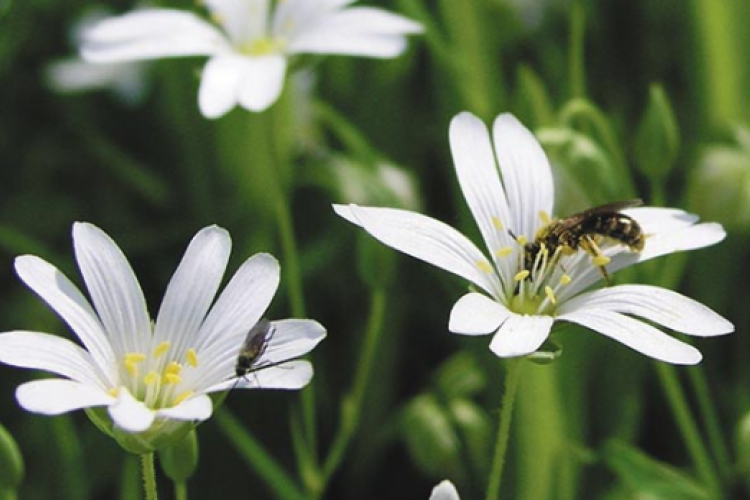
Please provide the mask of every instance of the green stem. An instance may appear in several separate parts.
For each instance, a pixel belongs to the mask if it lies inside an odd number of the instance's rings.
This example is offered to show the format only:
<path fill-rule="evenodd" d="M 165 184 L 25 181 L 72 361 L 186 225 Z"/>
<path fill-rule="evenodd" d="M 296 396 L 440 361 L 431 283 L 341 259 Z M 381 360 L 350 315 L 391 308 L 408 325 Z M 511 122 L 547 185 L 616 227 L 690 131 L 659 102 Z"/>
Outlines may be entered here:
<path fill-rule="evenodd" d="M 142 476 L 144 487 L 146 500 L 157 500 L 158 497 L 157 492 L 156 480 L 154 464 L 154 454 L 152 453 L 141 454 L 141 462 Z"/>
<path fill-rule="evenodd" d="M 508 444 L 510 427 L 515 399 L 520 378 L 522 358 L 513 358 L 508 361 L 508 368 L 506 376 L 504 392 L 502 400 L 497 440 L 485 500 L 498 500 L 502 481 L 503 471 Z"/>
<path fill-rule="evenodd" d="M 187 487 L 187 483 L 184 481 L 180 481 L 178 482 L 174 482 L 175 494 L 175 500 L 188 500 Z"/>
<path fill-rule="evenodd" d="M 697 365 L 687 369 L 691 384 L 698 406 L 701 418 L 705 425 L 708 438 L 708 443 L 714 458 L 718 464 L 718 470 L 722 480 L 726 481 L 733 468 L 732 461 L 726 442 L 720 421 L 716 412 L 716 406 L 711 399 L 704 371 L 701 365 Z"/>
<path fill-rule="evenodd" d="M 288 500 L 306 500 L 305 495 L 298 489 L 294 480 L 271 456 L 261 445 L 225 407 L 216 414 L 214 419 L 230 442 L 240 454 L 250 469 L 261 477 L 278 498 Z"/>
<path fill-rule="evenodd" d="M 386 308 L 386 294 L 384 289 L 378 288 L 372 292 L 370 311 L 361 358 L 359 363 L 352 390 L 343 402 L 341 412 L 341 423 L 338 434 L 334 440 L 324 464 L 320 491 L 314 496 L 318 498 L 324 493 L 326 484 L 341 462 L 359 423 L 362 406 L 367 387 L 371 378 L 382 331 L 382 325 Z"/>
<path fill-rule="evenodd" d="M 701 437 L 696 423 L 689 409 L 685 395 L 680 385 L 675 367 L 665 363 L 657 363 L 656 365 L 661 384 L 671 406 L 676 422 L 684 440 L 694 465 L 701 480 L 707 489 L 712 493 L 711 498 L 723 498 L 717 472 Z"/>

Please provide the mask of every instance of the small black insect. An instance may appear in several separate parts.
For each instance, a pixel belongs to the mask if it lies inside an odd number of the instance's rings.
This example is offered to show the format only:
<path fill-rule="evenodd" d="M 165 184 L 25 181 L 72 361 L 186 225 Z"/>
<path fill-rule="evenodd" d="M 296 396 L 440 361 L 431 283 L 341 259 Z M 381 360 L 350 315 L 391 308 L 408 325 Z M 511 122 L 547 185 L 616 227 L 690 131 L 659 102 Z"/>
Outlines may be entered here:
<path fill-rule="evenodd" d="M 269 342 L 274 334 L 275 328 L 271 322 L 265 319 L 261 319 L 258 323 L 251 328 L 246 337 L 239 351 L 235 367 L 235 372 L 237 377 L 243 377 L 252 372 L 264 366 L 265 365 L 258 365 L 258 362 L 265 352 Z"/>

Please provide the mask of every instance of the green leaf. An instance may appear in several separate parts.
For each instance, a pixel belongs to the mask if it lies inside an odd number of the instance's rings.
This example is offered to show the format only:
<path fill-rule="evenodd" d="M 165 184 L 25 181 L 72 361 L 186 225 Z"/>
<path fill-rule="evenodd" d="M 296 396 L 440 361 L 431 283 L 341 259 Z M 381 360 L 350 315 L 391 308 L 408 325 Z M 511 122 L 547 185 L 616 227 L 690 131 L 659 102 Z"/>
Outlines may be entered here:
<path fill-rule="evenodd" d="M 653 500 L 711 500 L 710 494 L 692 477 L 678 469 L 653 458 L 634 447 L 621 441 L 609 441 L 603 448 L 603 457 L 606 463 L 632 492 L 637 493 L 637 498 Z"/>
<path fill-rule="evenodd" d="M 24 462 L 19 448 L 15 440 L 5 427 L 0 424 L 0 493 L 5 494 L 17 491 L 23 481 L 24 473 Z"/>

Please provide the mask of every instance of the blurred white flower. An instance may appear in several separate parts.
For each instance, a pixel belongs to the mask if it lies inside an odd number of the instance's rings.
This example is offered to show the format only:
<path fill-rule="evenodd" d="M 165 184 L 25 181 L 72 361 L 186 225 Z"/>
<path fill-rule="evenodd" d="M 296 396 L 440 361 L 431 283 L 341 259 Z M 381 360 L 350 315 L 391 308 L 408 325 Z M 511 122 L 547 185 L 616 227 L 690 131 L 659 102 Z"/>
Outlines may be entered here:
<path fill-rule="evenodd" d="M 55 310 L 76 334 L 83 347 L 56 335 L 27 331 L 13 331 L 0 334 L 0 361 L 14 366 L 44 370 L 62 377 L 24 382 L 15 393 L 21 406 L 32 412 L 55 415 L 81 408 L 106 407 L 110 421 L 101 425 L 114 436 L 137 433 L 137 449 L 153 449 L 213 414 L 210 393 L 231 388 L 298 389 L 306 385 L 313 374 L 310 362 L 294 359 L 310 351 L 326 334 L 322 326 L 312 320 L 284 320 L 272 322 L 275 329 L 255 366 L 263 367 L 250 376 L 236 377 L 235 363 L 248 331 L 259 321 L 274 295 L 279 282 L 279 263 L 269 254 L 258 254 L 246 260 L 214 302 L 232 246 L 228 232 L 214 225 L 203 229 L 192 240 L 167 289 L 157 317 L 152 324 L 140 285 L 122 251 L 104 232 L 89 223 L 75 223 L 73 233 L 76 258 L 94 306 L 56 267 L 33 255 L 17 257 L 15 267 L 20 278 Z"/>
<path fill-rule="evenodd" d="M 208 119 L 220 117 L 238 104 L 251 111 L 263 111 L 274 103 L 281 93 L 290 56 L 303 53 L 312 54 L 352 55 L 380 58 L 394 58 L 406 49 L 406 35 L 422 32 L 421 24 L 381 9 L 369 7 L 349 7 L 355 0 L 288 0 L 276 2 L 272 10 L 270 0 L 206 0 L 205 4 L 217 25 L 208 22 L 193 13 L 171 9 L 153 9 L 137 11 L 103 21 L 85 33 L 81 49 L 82 56 L 88 61 L 105 63 L 184 56 L 210 56 L 203 71 L 199 93 L 199 108 Z"/>
<path fill-rule="evenodd" d="M 101 64 L 87 62 L 79 57 L 69 57 L 51 62 L 44 69 L 44 75 L 47 86 L 56 92 L 63 93 L 82 92 L 98 90 L 110 90 L 127 104 L 134 104 L 141 101 L 144 97 L 147 85 L 146 75 L 148 63 L 141 61 L 135 61 Z M 81 44 L 81 33 L 97 22 L 110 15 L 109 11 L 102 7 L 88 9 L 71 30 L 71 45 L 77 47 Z"/>
<path fill-rule="evenodd" d="M 429 500 L 460 500 L 458 493 L 454 485 L 448 480 L 444 480 L 433 488 L 431 495 Z"/>
<path fill-rule="evenodd" d="M 710 336 L 726 334 L 735 330 L 732 324 L 702 304 L 670 290 L 648 285 L 621 285 L 586 291 L 603 277 L 601 271 L 585 251 L 547 253 L 540 250 L 530 267 L 525 261 L 525 242 L 534 241 L 539 230 L 549 224 L 554 201 L 553 179 L 547 158 L 533 135 L 511 115 L 502 114 L 494 122 L 492 141 L 485 125 L 473 115 L 464 112 L 453 119 L 450 130 L 450 142 L 459 183 L 489 251 L 489 258 L 463 235 L 440 221 L 412 212 L 395 209 L 337 205 L 336 212 L 389 246 L 467 279 L 485 293 L 470 292 L 457 301 L 450 314 L 449 331 L 469 335 L 494 334 L 489 347 L 499 357 L 525 356 L 536 352 L 548 338 L 554 321 L 565 321 L 579 324 L 616 340 L 650 357 L 675 364 L 695 364 L 701 360 L 700 351 L 665 334 L 649 323 L 655 323 L 687 335 Z M 622 211 L 639 224 L 645 237 L 645 247 L 639 253 L 606 238 L 600 242 L 602 257 L 610 273 L 639 262 L 670 253 L 704 247 L 721 241 L 726 235 L 720 224 L 712 223 L 697 224 L 697 217 L 676 209 L 639 207 Z"/>

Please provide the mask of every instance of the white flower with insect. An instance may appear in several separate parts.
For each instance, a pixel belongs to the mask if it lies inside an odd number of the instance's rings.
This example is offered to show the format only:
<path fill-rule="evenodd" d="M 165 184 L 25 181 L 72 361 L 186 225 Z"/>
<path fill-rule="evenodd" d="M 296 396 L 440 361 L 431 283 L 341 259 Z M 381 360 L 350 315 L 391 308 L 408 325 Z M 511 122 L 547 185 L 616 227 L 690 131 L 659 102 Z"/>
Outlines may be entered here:
<path fill-rule="evenodd" d="M 617 203 L 558 220 L 551 218 L 554 201 L 553 179 L 547 158 L 533 134 L 511 115 L 502 114 L 495 120 L 491 137 L 482 121 L 467 112 L 454 117 L 450 129 L 450 142 L 459 183 L 488 250 L 486 254 L 462 234 L 440 221 L 409 211 L 385 208 L 335 205 L 336 212 L 391 247 L 464 278 L 483 291 L 472 291 L 461 297 L 450 312 L 449 331 L 466 335 L 493 335 L 489 348 L 500 357 L 526 356 L 537 352 L 548 338 L 556 321 L 573 322 L 612 338 L 652 358 L 676 364 L 696 364 L 702 359 L 698 349 L 658 330 L 651 322 L 683 334 L 707 337 L 732 333 L 732 324 L 702 304 L 668 289 L 645 285 L 621 285 L 590 289 L 621 268 L 666 254 L 713 245 L 726 237 L 722 226 L 715 223 L 697 223 L 697 217 L 678 209 L 632 206 L 638 202 Z"/>
<path fill-rule="evenodd" d="M 393 59 L 406 49 L 406 35 L 420 33 L 422 25 L 403 17 L 375 7 L 350 7 L 354 0 L 287 0 L 274 2 L 273 7 L 270 0 L 206 0 L 205 4 L 214 22 L 209 22 L 193 13 L 172 9 L 144 9 L 103 21 L 85 33 L 81 49 L 82 56 L 88 61 L 105 63 L 184 56 L 210 56 L 203 70 L 199 93 L 199 107 L 205 117 L 214 118 L 221 116 L 238 104 L 251 111 L 263 111 L 274 103 L 280 96 L 291 57 L 301 54 L 346 55 Z"/>
<path fill-rule="evenodd" d="M 61 376 L 23 383 L 15 393 L 22 408 L 50 416 L 84 408 L 97 425 L 118 440 L 128 450 L 141 454 L 170 444 L 213 413 L 211 394 L 233 388 L 298 389 L 306 386 L 313 374 L 310 362 L 296 359 L 312 350 L 325 335 L 324 327 L 312 320 L 294 319 L 267 322 L 272 332 L 246 372 L 237 373 L 238 359 L 249 332 L 260 322 L 278 287 L 280 270 L 277 261 L 269 254 L 256 254 L 243 263 L 216 299 L 230 253 L 231 239 L 226 230 L 212 225 L 195 234 L 168 286 L 155 322 L 150 319 L 143 292 L 126 258 L 112 239 L 97 227 L 87 223 L 75 223 L 73 230 L 75 256 L 92 301 L 88 301 L 74 284 L 54 266 L 34 255 L 18 256 L 14 265 L 20 278 L 66 322 L 83 346 L 55 335 L 30 331 L 13 331 L 0 334 L 0 362 L 19 367 L 44 370 Z"/>

